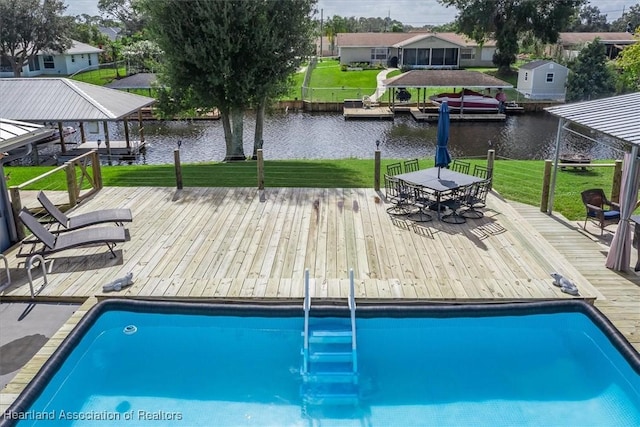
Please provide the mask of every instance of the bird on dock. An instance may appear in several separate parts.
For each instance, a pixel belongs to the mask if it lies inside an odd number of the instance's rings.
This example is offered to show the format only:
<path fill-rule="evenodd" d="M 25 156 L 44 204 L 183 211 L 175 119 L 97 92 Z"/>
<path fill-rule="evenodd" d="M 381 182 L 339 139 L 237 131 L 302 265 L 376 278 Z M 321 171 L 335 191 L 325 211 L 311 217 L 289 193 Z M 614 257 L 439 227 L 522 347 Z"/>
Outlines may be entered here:
<path fill-rule="evenodd" d="M 551 275 L 554 279 L 553 285 L 561 288 L 561 291 L 569 294 L 575 296 L 580 295 L 577 286 L 570 280 L 558 273 L 551 273 Z"/>

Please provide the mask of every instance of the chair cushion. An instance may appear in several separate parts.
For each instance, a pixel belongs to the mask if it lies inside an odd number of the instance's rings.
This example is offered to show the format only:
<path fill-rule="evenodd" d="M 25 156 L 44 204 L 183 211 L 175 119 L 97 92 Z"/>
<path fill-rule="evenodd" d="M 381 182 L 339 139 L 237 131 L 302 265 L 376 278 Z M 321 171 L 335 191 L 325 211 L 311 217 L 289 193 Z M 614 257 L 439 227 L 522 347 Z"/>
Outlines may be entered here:
<path fill-rule="evenodd" d="M 612 210 L 613 211 L 603 211 L 605 220 L 609 220 L 618 219 L 620 218 L 620 213 L 621 212 Z"/>

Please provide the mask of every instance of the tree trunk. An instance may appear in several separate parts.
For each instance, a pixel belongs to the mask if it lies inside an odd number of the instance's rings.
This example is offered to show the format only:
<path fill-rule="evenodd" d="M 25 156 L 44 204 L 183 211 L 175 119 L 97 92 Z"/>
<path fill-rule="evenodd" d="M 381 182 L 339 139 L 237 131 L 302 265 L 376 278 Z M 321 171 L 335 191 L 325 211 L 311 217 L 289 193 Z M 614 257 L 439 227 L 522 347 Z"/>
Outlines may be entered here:
<path fill-rule="evenodd" d="M 226 154 L 225 161 L 242 161 L 246 160 L 243 145 L 243 127 L 244 111 L 241 109 L 232 108 L 229 113 L 230 122 L 225 125 L 229 127 L 229 131 L 225 130 L 225 137 L 227 150 Z"/>
<path fill-rule="evenodd" d="M 231 127 L 230 114 L 228 110 L 224 110 L 220 110 L 221 119 L 223 126 L 225 141 L 226 154 L 224 161 L 229 160 L 230 154 L 233 150 L 232 151 L 233 143 L 232 144 L 233 137 L 233 133 Z"/>
<path fill-rule="evenodd" d="M 263 138 L 264 120 L 266 105 L 266 99 L 263 99 L 259 104 L 256 113 L 256 118 L 254 140 L 252 159 L 255 160 L 257 159 L 257 150 L 262 149 L 263 145 Z"/>

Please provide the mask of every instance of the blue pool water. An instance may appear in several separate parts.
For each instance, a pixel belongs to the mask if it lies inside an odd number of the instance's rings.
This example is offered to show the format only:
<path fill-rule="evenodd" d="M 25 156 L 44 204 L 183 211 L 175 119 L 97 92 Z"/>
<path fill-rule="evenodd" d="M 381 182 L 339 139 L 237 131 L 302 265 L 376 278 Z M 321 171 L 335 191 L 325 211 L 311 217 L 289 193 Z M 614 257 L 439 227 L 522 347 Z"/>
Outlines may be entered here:
<path fill-rule="evenodd" d="M 301 315 L 267 316 L 180 314 L 106 310 L 96 320 L 38 392 L 28 408 L 14 414 L 31 419 L 18 421 L 19 426 L 41 425 L 110 426 L 118 422 L 128 426 L 302 426 L 312 425 L 345 426 L 640 426 L 640 375 L 587 315 L 579 312 L 491 316 L 373 317 L 357 318 L 357 332 L 360 402 L 358 406 L 316 408 L 311 416 L 303 413 L 300 373 L 303 319 Z M 36 417 L 52 417 L 56 423 L 35 421 Z M 343 319 L 323 318 L 315 322 L 339 322 Z"/>

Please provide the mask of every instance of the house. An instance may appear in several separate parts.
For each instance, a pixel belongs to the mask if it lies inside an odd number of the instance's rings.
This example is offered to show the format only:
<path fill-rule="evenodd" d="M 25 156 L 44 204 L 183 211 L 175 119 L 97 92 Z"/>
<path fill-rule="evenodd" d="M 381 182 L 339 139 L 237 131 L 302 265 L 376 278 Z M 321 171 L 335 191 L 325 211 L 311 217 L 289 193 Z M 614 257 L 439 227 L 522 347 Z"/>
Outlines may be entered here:
<path fill-rule="evenodd" d="M 107 37 L 112 42 L 117 40 L 121 38 L 120 32 L 121 34 L 122 29 L 117 27 L 109 27 L 99 26 L 98 29 L 99 32 Z"/>
<path fill-rule="evenodd" d="M 65 53 L 47 52 L 42 52 L 37 54 L 22 70 L 22 77 L 49 76 L 47 75 L 64 76 L 71 75 L 81 70 L 90 69 L 99 65 L 99 55 L 104 50 L 73 40 L 72 45 Z M 14 77 L 11 65 L 5 57 L 0 57 L 0 77 Z"/>
<path fill-rule="evenodd" d="M 625 46 L 634 44 L 638 41 L 631 33 L 623 32 L 593 32 L 577 33 L 573 32 L 571 33 L 559 33 L 558 41 L 556 45 L 548 46 L 547 53 L 553 57 L 558 59 L 567 60 L 576 58 L 581 50 L 588 44 L 593 42 L 594 40 L 599 39 L 600 43 L 604 44 L 606 49 L 607 57 L 614 60 Z"/>
<path fill-rule="evenodd" d="M 363 62 L 374 64 L 383 64 L 395 67 L 415 69 L 447 69 L 480 66 L 493 66 L 492 59 L 496 49 L 494 41 L 488 41 L 481 45 L 461 35 L 454 33 L 340 33 L 335 37 L 341 64 L 349 64 Z"/>
<path fill-rule="evenodd" d="M 525 98 L 532 99 L 557 100 L 564 101 L 566 93 L 566 86 L 569 70 L 568 68 L 553 61 L 549 60 L 536 60 L 520 66 L 518 74 L 517 91 L 523 94 Z"/>

